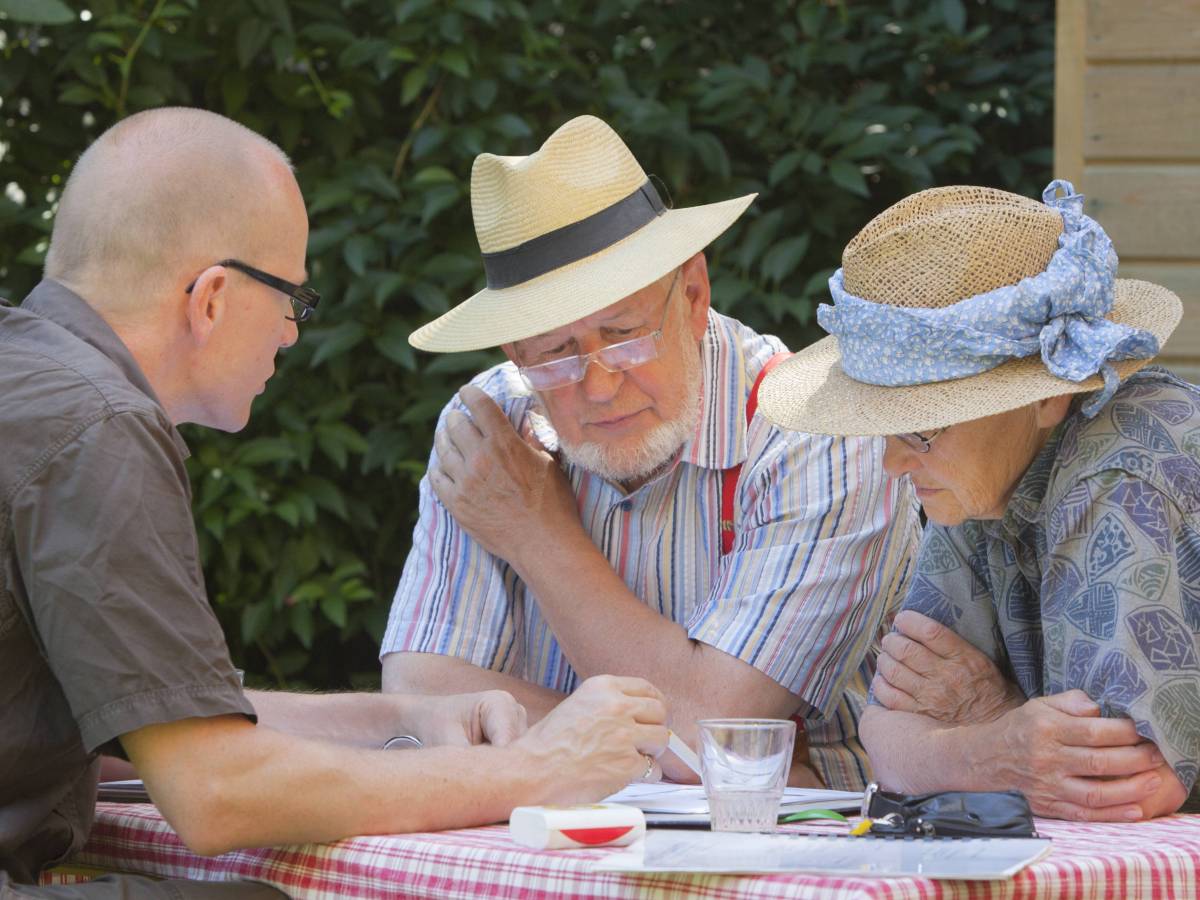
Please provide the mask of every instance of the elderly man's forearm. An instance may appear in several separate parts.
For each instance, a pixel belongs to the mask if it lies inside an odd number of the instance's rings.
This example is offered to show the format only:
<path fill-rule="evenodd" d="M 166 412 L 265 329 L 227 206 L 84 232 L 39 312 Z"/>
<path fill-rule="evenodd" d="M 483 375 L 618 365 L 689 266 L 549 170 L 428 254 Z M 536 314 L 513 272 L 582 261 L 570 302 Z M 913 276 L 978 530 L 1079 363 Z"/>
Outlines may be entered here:
<path fill-rule="evenodd" d="M 691 638 L 684 626 L 654 611 L 633 594 L 582 530 L 567 535 L 554 551 L 524 562 L 519 570 L 570 663 L 581 677 L 611 673 L 641 676 L 657 686 L 668 698 L 672 727 L 686 739 L 693 740 L 695 720 L 707 716 L 787 717 L 802 705 L 802 701 L 763 672 L 729 654 Z"/>
<path fill-rule="evenodd" d="M 511 675 L 482 668 L 460 658 L 429 653 L 397 652 L 384 655 L 382 666 L 382 688 L 385 693 L 405 693 L 441 695 L 490 690 L 504 690 L 513 695 L 525 708 L 531 724 L 543 718 L 565 698 L 565 694 Z"/>

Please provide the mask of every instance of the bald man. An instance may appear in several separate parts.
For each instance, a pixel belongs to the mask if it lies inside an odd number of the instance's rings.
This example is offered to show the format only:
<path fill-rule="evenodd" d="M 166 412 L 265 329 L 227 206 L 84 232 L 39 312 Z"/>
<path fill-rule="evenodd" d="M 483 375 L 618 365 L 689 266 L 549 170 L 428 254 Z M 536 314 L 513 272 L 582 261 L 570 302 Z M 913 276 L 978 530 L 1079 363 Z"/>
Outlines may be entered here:
<path fill-rule="evenodd" d="M 303 283 L 308 226 L 304 204 L 286 156 L 268 141 L 225 118 L 198 110 L 166 109 L 133 115 L 105 133 L 80 158 L 62 195 L 42 281 L 19 308 L 0 308 L 0 847 L 0 896 L 278 896 L 264 885 L 199 885 L 110 880 L 72 888 L 30 888 L 41 870 L 76 851 L 87 837 L 94 810 L 99 753 L 128 757 L 164 815 L 192 850 L 208 855 L 243 847 L 331 840 L 354 834 L 431 830 L 504 820 L 514 804 L 592 801 L 652 771 L 666 741 L 665 712 L 659 692 L 641 679 L 598 679 L 527 732 L 522 707 L 501 691 L 441 698 L 244 693 L 205 594 L 190 511 L 185 446 L 175 426 L 186 421 L 235 432 L 246 424 L 252 401 L 273 374 L 276 351 L 291 345 L 320 298 Z M 427 748 L 397 754 L 378 749 L 402 733 L 418 736 Z"/>

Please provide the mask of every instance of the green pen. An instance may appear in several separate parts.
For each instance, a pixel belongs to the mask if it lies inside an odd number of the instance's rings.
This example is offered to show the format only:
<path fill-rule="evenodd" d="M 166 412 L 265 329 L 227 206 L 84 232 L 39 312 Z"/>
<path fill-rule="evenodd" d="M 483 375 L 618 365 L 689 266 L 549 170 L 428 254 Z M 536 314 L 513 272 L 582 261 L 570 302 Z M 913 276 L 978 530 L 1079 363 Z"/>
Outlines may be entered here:
<path fill-rule="evenodd" d="M 837 821 L 847 823 L 848 821 L 846 817 L 836 811 L 824 809 L 813 809 L 796 812 L 779 817 L 779 823 L 789 823 L 793 822 L 824 819 Z"/>

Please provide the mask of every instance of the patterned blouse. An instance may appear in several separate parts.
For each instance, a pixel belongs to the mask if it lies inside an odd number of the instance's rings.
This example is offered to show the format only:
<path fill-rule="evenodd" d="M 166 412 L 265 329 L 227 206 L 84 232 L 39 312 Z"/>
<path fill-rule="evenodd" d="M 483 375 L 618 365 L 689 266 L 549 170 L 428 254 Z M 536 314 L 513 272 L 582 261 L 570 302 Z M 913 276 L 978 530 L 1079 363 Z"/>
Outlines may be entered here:
<path fill-rule="evenodd" d="M 1103 715 L 1132 717 L 1140 734 L 1156 744 L 1187 789 L 1193 789 L 1200 764 L 1200 389 L 1154 366 L 1131 376 L 1093 420 L 1080 415 L 1078 401 L 1024 474 L 1001 520 L 970 520 L 957 527 L 928 526 L 922 542 L 915 577 L 904 605 L 946 624 L 990 656 L 1030 698 L 1079 688 L 1100 704 Z"/>

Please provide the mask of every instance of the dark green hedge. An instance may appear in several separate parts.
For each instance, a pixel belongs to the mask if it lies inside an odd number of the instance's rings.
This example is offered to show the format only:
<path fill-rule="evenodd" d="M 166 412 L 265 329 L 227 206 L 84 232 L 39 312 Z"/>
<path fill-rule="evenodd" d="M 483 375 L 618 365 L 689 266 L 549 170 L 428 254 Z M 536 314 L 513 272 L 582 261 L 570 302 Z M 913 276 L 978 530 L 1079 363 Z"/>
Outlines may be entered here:
<path fill-rule="evenodd" d="M 249 429 L 235 436 L 190 429 L 197 518 L 210 593 L 237 657 L 258 679 L 321 686 L 370 683 L 377 675 L 376 648 L 407 546 L 435 414 L 462 380 L 495 358 L 483 352 L 430 358 L 408 348 L 406 334 L 480 286 L 481 276 L 466 186 L 473 157 L 482 150 L 525 155 L 569 116 L 592 112 L 612 122 L 681 207 L 758 190 L 760 201 L 711 251 L 716 306 L 799 346 L 815 337 L 809 320 L 844 244 L 875 212 L 912 191 L 935 184 L 971 181 L 1036 194 L 1049 178 L 1053 48 L 1052 0 L 645 0 L 294 0 L 94 0 L 0 0 L 0 228 L 0 294 L 17 299 L 37 280 L 56 190 L 85 144 L 123 114 L 163 104 L 198 105 L 233 116 L 283 145 L 295 161 L 311 214 L 310 269 L 327 300 L 258 404 Z"/>

